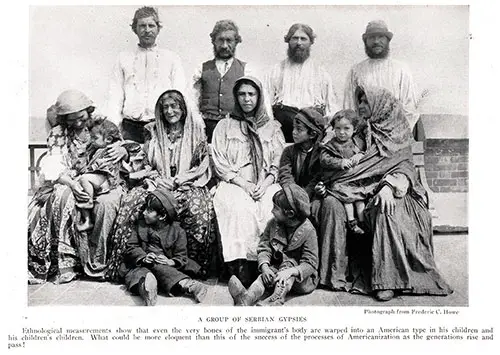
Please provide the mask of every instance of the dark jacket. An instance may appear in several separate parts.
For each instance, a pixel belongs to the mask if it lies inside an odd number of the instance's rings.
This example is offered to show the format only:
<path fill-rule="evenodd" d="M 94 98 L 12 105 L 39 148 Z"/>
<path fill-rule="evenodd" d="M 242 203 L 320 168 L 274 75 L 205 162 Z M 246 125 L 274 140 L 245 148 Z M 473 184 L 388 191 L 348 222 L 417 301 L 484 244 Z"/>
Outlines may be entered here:
<path fill-rule="evenodd" d="M 257 248 L 258 256 L 258 265 L 259 269 L 265 263 L 278 268 L 284 262 L 290 263 L 299 270 L 299 275 L 297 282 L 302 282 L 312 275 L 317 273 L 318 265 L 318 246 L 316 230 L 310 221 L 307 219 L 294 231 L 292 235 L 287 235 L 286 230 L 273 219 L 268 224 L 261 238 Z"/>
<path fill-rule="evenodd" d="M 142 266 L 141 261 L 147 255 L 146 250 L 150 237 L 154 232 L 160 239 L 164 255 L 175 262 L 175 268 L 180 269 L 184 268 L 188 264 L 187 249 L 187 241 L 185 232 L 180 226 L 178 222 L 173 222 L 171 225 L 163 224 L 155 228 L 150 226 L 145 223 L 144 219 L 140 218 L 137 222 L 136 226 L 132 229 L 132 233 L 126 244 L 126 250 L 124 255 L 124 259 L 128 267 L 133 268 L 138 266 Z"/>
<path fill-rule="evenodd" d="M 319 159 L 319 153 L 317 147 L 314 147 L 312 151 L 308 153 L 301 167 L 297 167 L 297 160 L 300 153 L 300 149 L 298 145 L 294 144 L 285 148 L 281 157 L 278 177 L 278 181 L 281 186 L 291 183 L 295 183 L 305 189 L 311 199 L 314 194 L 314 188 L 321 176 L 321 167 Z"/>

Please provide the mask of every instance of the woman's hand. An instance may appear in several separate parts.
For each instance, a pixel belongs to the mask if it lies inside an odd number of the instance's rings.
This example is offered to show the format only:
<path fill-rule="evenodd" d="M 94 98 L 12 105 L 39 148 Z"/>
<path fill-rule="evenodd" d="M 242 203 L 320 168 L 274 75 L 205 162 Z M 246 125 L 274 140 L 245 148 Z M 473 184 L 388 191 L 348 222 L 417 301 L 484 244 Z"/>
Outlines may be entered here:
<path fill-rule="evenodd" d="M 112 163 L 116 164 L 117 163 L 124 159 L 128 156 L 128 152 L 125 148 L 121 146 L 121 142 L 118 141 L 110 145 L 106 148 L 107 152 L 106 157 L 110 159 Z"/>
<path fill-rule="evenodd" d="M 278 272 L 276 276 L 275 281 L 277 283 L 279 282 L 284 283 L 290 278 L 296 276 L 298 276 L 298 272 L 296 268 L 295 267 L 291 267 L 291 268 L 284 269 L 279 271 Z"/>
<path fill-rule="evenodd" d="M 344 170 L 352 168 L 353 164 L 353 162 L 349 159 L 342 159 L 341 162 L 341 168 Z"/>
<path fill-rule="evenodd" d="M 268 187 L 272 185 L 274 181 L 274 177 L 272 175 L 268 175 L 264 181 L 257 185 L 252 197 L 254 200 L 258 200 L 263 197 Z"/>
<path fill-rule="evenodd" d="M 272 286 L 274 284 L 274 280 L 276 275 L 269 266 L 268 264 L 263 264 L 261 268 L 262 273 L 262 277 L 264 284 L 268 287 Z"/>
<path fill-rule="evenodd" d="M 390 216 L 394 214 L 395 208 L 395 200 L 392 189 L 388 186 L 386 185 L 382 187 L 382 189 L 375 196 L 374 206 L 375 205 L 380 205 L 381 212 Z"/>
<path fill-rule="evenodd" d="M 257 185 L 253 184 L 254 183 L 249 182 L 238 176 L 237 176 L 231 180 L 231 184 L 232 183 L 236 185 L 243 189 L 247 194 L 253 198 L 253 194 L 254 194 L 257 188 Z"/>
<path fill-rule="evenodd" d="M 77 202 L 86 202 L 90 200 L 90 196 L 86 193 L 81 184 L 76 181 L 73 181 L 70 186 L 71 189 L 73 193 L 74 197 Z"/>
<path fill-rule="evenodd" d="M 173 189 L 174 184 L 173 179 L 165 178 L 161 178 L 157 180 L 156 181 L 157 187 L 160 188 L 160 187 L 163 188 L 170 190 L 174 190 Z"/>
<path fill-rule="evenodd" d="M 322 181 L 321 181 L 317 183 L 314 189 L 316 194 L 320 197 L 325 197 L 327 192 L 326 187 Z"/>

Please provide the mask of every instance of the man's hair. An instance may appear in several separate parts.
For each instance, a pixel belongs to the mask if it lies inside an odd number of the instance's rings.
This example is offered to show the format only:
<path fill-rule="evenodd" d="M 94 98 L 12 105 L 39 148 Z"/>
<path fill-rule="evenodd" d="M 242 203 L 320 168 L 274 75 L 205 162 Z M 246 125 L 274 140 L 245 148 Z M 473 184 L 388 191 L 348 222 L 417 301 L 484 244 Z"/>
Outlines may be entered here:
<path fill-rule="evenodd" d="M 242 39 L 239 33 L 239 30 L 236 24 L 231 20 L 220 20 L 218 21 L 217 21 L 210 35 L 212 43 L 214 43 L 216 38 L 218 34 L 224 31 L 234 31 L 235 35 L 236 43 L 241 43 Z"/>
<path fill-rule="evenodd" d="M 362 122 L 361 118 L 359 116 L 354 110 L 350 109 L 344 109 L 346 110 L 341 110 L 336 113 L 333 117 L 331 121 L 331 125 L 333 129 L 334 128 L 336 123 L 340 121 L 341 119 L 345 119 L 350 122 L 353 126 L 355 132 L 358 128 L 359 128 Z"/>
<path fill-rule="evenodd" d="M 139 19 L 149 17 L 153 17 L 154 20 L 159 29 L 160 28 L 162 27 L 159 18 L 158 12 L 155 8 L 146 6 L 136 10 L 131 26 L 132 30 L 136 33 L 136 27 Z"/>
<path fill-rule="evenodd" d="M 297 30 L 301 30 L 305 32 L 308 36 L 311 42 L 311 44 L 314 43 L 316 36 L 312 28 L 305 24 L 297 23 L 292 25 L 288 31 L 288 32 L 284 37 L 284 41 L 288 44 L 290 40 Z"/>
<path fill-rule="evenodd" d="M 110 121 L 106 119 L 100 118 L 96 118 L 89 123 L 89 127 L 92 132 L 98 133 L 103 135 L 104 139 L 111 138 L 110 144 L 122 139 L 121 134 L 119 128 L 115 124 Z"/>

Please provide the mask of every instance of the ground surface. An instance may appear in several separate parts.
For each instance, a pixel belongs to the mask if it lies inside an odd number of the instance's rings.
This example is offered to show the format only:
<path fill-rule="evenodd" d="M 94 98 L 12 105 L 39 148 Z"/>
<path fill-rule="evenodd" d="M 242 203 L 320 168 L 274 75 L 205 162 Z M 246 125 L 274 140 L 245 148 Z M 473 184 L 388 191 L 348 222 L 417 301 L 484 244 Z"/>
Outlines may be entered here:
<path fill-rule="evenodd" d="M 444 277 L 454 290 L 453 294 L 445 297 L 435 296 L 399 296 L 388 302 L 382 303 L 375 301 L 372 297 L 341 292 L 332 292 L 325 290 L 317 290 L 309 295 L 291 298 L 287 301 L 286 306 L 304 306 L 308 305 L 331 306 L 468 306 L 468 236 L 463 234 L 451 234 L 447 235 L 435 235 L 434 240 L 436 262 Z M 56 285 L 50 283 L 28 286 L 28 306 L 70 305 L 107 306 L 133 306 L 142 304 L 141 298 L 132 295 L 122 286 L 112 284 L 81 280 L 77 280 L 68 284 Z M 227 290 L 227 285 L 220 283 L 215 280 L 208 280 L 209 292 L 206 300 L 207 305 L 224 306 L 232 306 L 232 300 Z M 180 305 L 195 304 L 190 298 L 182 297 L 170 297 L 159 295 L 157 306 Z"/>

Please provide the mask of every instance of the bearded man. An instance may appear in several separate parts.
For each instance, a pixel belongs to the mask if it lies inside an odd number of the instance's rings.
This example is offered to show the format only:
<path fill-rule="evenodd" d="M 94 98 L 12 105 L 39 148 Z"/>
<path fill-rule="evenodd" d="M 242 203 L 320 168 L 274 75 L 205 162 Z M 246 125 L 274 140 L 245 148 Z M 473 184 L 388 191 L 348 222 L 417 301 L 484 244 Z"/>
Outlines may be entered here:
<path fill-rule="evenodd" d="M 419 115 L 417 111 L 417 102 L 413 80 L 411 72 L 404 63 L 395 60 L 389 57 L 390 47 L 390 42 L 393 37 L 393 33 L 389 31 L 385 21 L 378 20 L 369 22 L 362 37 L 365 47 L 366 54 L 369 58 L 353 66 L 350 71 L 347 78 L 344 95 L 344 108 L 348 108 L 355 109 L 356 105 L 355 92 L 357 87 L 377 86 L 382 87 L 390 91 L 402 104 L 404 108 L 406 117 L 412 129 L 419 119 Z"/>
<path fill-rule="evenodd" d="M 276 64 L 266 78 L 266 87 L 271 101 L 274 117 L 281 123 L 286 142 L 292 142 L 293 119 L 299 110 L 306 107 L 313 107 L 324 116 L 331 116 L 338 111 L 337 98 L 330 75 L 310 55 L 311 47 L 314 43 L 316 37 L 312 28 L 305 24 L 298 23 L 291 26 L 284 39 L 288 45 L 287 58 Z"/>
<path fill-rule="evenodd" d="M 131 26 L 139 41 L 135 50 L 121 52 L 118 57 L 110 84 L 107 112 L 108 118 L 116 124 L 121 126 L 124 139 L 130 139 L 142 143 L 144 139 L 144 126 L 155 119 L 154 111 L 157 99 L 165 90 L 174 89 L 184 92 L 186 85 L 184 72 L 181 61 L 178 55 L 170 50 L 157 48 L 156 40 L 161 28 L 158 12 L 154 7 L 143 7 L 136 10 Z"/>
<path fill-rule="evenodd" d="M 234 97 L 232 91 L 235 81 L 241 77 L 253 74 L 246 63 L 234 57 L 237 46 L 242 40 L 238 28 L 234 22 L 230 20 L 220 20 L 215 25 L 210 35 L 213 47 L 214 59 L 204 62 L 197 70 L 193 76 L 193 85 L 195 102 L 198 102 L 199 110 L 205 122 L 207 136 L 208 142 L 211 142 L 213 132 L 218 122 L 226 116 L 234 108 Z"/>

